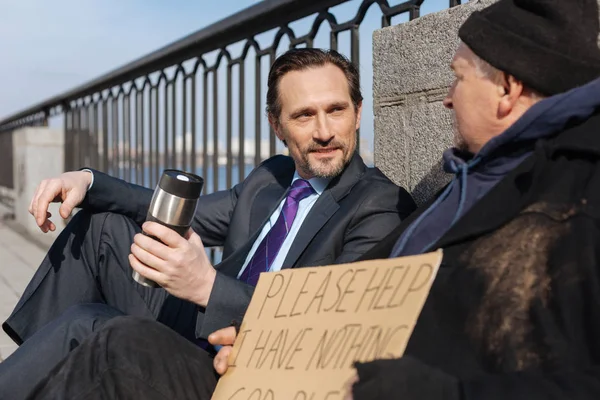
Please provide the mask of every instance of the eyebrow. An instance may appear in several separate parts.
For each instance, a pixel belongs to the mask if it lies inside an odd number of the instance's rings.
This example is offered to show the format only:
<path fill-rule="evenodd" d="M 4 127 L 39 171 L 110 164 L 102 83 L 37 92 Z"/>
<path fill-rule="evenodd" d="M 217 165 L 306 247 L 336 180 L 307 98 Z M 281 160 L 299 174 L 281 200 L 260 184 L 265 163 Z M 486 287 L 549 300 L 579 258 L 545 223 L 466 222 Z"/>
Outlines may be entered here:
<path fill-rule="evenodd" d="M 346 101 L 341 101 L 339 102 L 335 102 L 328 106 L 330 107 L 327 108 L 347 108 L 349 107 L 349 103 Z"/>
<path fill-rule="evenodd" d="M 290 117 L 293 118 L 294 118 L 305 113 L 310 113 L 314 112 L 314 109 L 310 107 L 305 107 L 293 111 L 290 113 Z"/>

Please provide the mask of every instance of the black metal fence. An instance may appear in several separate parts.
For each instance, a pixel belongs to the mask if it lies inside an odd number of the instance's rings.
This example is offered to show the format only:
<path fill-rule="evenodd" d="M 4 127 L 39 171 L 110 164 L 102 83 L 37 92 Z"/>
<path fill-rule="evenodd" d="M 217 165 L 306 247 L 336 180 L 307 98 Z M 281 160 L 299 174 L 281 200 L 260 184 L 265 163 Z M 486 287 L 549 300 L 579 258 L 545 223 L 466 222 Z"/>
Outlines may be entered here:
<path fill-rule="evenodd" d="M 361 23 L 372 6 L 380 11 L 382 27 L 389 26 L 396 15 L 407 15 L 409 20 L 419 17 L 421 4 L 426 0 L 409 0 L 393 6 L 386 0 L 363 0 L 349 20 L 339 21 L 331 10 L 348 0 L 266 0 L 82 86 L 23 111 L 0 122 L 0 138 L 9 137 L 5 133 L 21 126 L 44 123 L 49 117 L 60 115 L 64 116 L 65 138 L 65 170 L 89 166 L 142 185 L 154 187 L 162 168 L 179 168 L 200 173 L 207 179 L 206 192 L 224 189 L 243 179 L 249 170 L 263 159 L 276 153 L 280 145 L 265 122 L 263 98 L 266 83 L 264 73 L 279 52 L 289 47 L 303 46 L 312 47 L 316 38 L 324 29 L 329 31 L 329 48 L 338 49 L 340 35 L 349 33 L 349 51 L 342 51 L 355 63 L 360 64 L 359 44 Z M 295 21 L 311 18 L 308 32 L 296 32 L 292 26 Z M 266 45 L 261 45 L 258 37 L 272 30 L 273 34 Z M 461 0 L 449 0 L 449 6 L 459 5 Z M 7 170 L 1 173 L 0 180 L 9 175 Z"/>

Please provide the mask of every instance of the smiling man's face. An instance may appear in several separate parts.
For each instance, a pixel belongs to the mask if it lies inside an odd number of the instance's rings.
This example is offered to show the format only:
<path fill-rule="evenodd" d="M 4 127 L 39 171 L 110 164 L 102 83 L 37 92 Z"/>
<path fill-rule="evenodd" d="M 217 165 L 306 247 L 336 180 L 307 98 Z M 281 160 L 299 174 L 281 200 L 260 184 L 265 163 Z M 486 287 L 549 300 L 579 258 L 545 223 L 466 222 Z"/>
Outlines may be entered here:
<path fill-rule="evenodd" d="M 310 68 L 305 70 L 288 72 L 281 79 L 279 86 L 279 99 L 281 106 L 281 113 L 277 122 L 272 124 L 279 139 L 284 140 L 295 163 L 297 171 L 302 178 L 309 179 L 313 177 L 331 178 L 340 174 L 351 158 L 356 148 L 356 132 L 360 124 L 361 105 L 355 108 L 351 99 L 348 81 L 342 70 L 330 63 L 322 67 Z"/>

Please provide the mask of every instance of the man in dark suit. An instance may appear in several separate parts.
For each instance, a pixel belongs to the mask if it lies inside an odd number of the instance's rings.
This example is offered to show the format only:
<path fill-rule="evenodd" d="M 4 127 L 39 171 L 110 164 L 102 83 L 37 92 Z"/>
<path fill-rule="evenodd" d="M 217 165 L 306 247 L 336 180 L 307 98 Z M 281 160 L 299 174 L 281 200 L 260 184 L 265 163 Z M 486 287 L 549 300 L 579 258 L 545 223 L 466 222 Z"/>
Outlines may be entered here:
<path fill-rule="evenodd" d="M 16 371 L 28 348 L 38 348 L 44 342 L 46 351 L 37 355 L 36 372 L 28 371 L 27 382 L 32 382 L 44 373 L 105 320 L 121 314 L 157 319 L 191 341 L 206 347 L 206 337 L 212 332 L 242 318 L 260 272 L 353 261 L 377 243 L 416 207 L 408 192 L 390 182 L 377 168 L 367 168 L 356 151 L 356 131 L 360 123 L 362 97 L 360 92 L 358 70 L 337 52 L 314 49 L 296 49 L 288 52 L 276 60 L 269 74 L 267 104 L 269 120 L 277 136 L 288 146 L 290 157 L 276 156 L 263 162 L 242 182 L 231 189 L 201 197 L 190 233 L 184 238 L 158 223 L 144 222 L 153 191 L 91 170 L 68 172 L 58 178 L 42 182 L 29 208 L 43 232 L 56 228 L 47 215 L 48 204 L 57 197 L 62 201 L 61 216 L 66 218 L 76 205 L 82 207 L 55 242 L 3 328 L 19 344 L 25 343 L 7 363 Z M 223 246 L 223 262 L 213 267 L 208 260 L 204 246 Z M 161 285 L 158 289 L 138 285 L 131 277 L 133 270 Z M 9 381 L 14 387 L 18 378 L 5 373 L 0 388 Z M 40 332 L 49 322 L 52 331 Z M 141 234 L 142 230 L 160 241 Z M 56 344 L 48 345 L 50 337 Z"/>

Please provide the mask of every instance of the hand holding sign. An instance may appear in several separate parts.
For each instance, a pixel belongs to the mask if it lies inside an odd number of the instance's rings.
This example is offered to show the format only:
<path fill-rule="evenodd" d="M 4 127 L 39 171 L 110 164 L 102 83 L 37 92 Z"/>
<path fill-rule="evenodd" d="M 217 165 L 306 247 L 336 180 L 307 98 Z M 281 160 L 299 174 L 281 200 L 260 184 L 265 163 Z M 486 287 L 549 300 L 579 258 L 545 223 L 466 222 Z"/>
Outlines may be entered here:
<path fill-rule="evenodd" d="M 262 274 L 230 355 L 228 372 L 221 378 L 212 399 L 243 400 L 249 399 L 266 400 L 290 399 L 295 400 L 342 400 L 345 394 L 344 384 L 354 376 L 353 365 L 355 361 L 367 362 L 376 359 L 401 357 L 441 262 L 442 251 L 423 255 L 382 260 L 367 261 L 327 267 L 303 268 Z"/>

